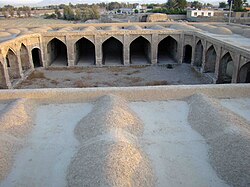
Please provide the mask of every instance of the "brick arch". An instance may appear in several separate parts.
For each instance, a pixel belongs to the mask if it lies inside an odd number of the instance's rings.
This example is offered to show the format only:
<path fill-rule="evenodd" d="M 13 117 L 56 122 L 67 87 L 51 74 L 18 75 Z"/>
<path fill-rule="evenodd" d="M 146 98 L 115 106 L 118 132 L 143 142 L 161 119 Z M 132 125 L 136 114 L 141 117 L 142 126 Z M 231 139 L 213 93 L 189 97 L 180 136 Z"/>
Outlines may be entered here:
<path fill-rule="evenodd" d="M 124 44 L 124 43 L 122 39 L 116 36 L 112 36 L 114 35 L 110 36 L 107 36 L 102 42 L 102 44 L 106 41 L 110 39 L 110 38 L 114 38 L 119 41 L 120 41 L 123 46 Z"/>
<path fill-rule="evenodd" d="M 137 35 L 139 36 L 135 36 L 132 40 L 129 41 L 128 45 L 130 46 L 132 42 L 133 42 L 137 39 L 141 37 L 148 41 L 150 44 L 151 46 L 151 41 L 146 37 L 142 35 Z"/>
<path fill-rule="evenodd" d="M 198 38 L 196 38 L 196 40 L 195 44 L 196 46 L 198 42 L 201 42 L 202 45 L 205 46 L 205 42 L 204 39 Z"/>
<path fill-rule="evenodd" d="M 81 36 L 74 36 L 72 39 L 73 46 L 74 45 L 76 45 L 74 44 L 83 38 L 87 39 L 88 40 L 94 44 L 95 46 L 95 39 L 94 35 L 92 36 L 93 35 L 90 36 L 85 35 Z"/>
<path fill-rule="evenodd" d="M 194 63 L 193 65 L 197 67 L 201 67 L 202 65 L 203 54 L 204 46 L 202 43 L 202 40 L 198 40 L 196 43 L 195 47 L 194 51 L 195 49 L 194 56 Z"/>
<path fill-rule="evenodd" d="M 102 64 L 105 65 L 112 65 L 123 64 L 123 50 L 124 46 L 122 42 L 118 39 L 115 37 L 111 36 L 102 43 Z"/>
<path fill-rule="evenodd" d="M 49 41 L 47 45 L 48 63 L 49 65 L 60 66 L 67 66 L 68 64 L 67 50 L 67 46 L 64 42 L 57 38 L 53 38 L 53 39 Z"/>
<path fill-rule="evenodd" d="M 158 63 L 167 63 L 171 62 L 176 63 L 177 61 L 177 59 L 178 43 L 176 39 L 169 35 L 164 38 L 158 43 L 157 48 L 158 53 L 157 56 L 158 59 Z"/>
<path fill-rule="evenodd" d="M 47 43 L 47 46 L 51 41 L 55 40 L 55 39 L 60 41 L 66 45 L 67 45 L 65 42 L 65 41 L 58 37 L 54 37 L 50 39 Z"/>
<path fill-rule="evenodd" d="M 224 54 L 220 60 L 219 66 L 218 77 L 217 83 L 231 83 L 232 79 L 233 72 L 234 66 L 234 62 L 232 57 L 230 53 L 231 52 L 226 52 L 228 53 Z"/>
<path fill-rule="evenodd" d="M 179 39 L 180 39 L 178 36 L 169 34 L 168 35 L 164 35 L 163 37 L 163 35 L 159 35 L 158 38 L 158 43 L 156 44 L 158 44 L 163 40 L 168 37 L 170 37 L 174 39 L 177 43 L 179 43 Z"/>
<path fill-rule="evenodd" d="M 149 40 L 142 36 L 139 36 L 132 41 L 129 46 L 130 52 L 130 63 L 133 64 L 144 64 L 151 63 L 151 42 L 150 44 Z"/>
<path fill-rule="evenodd" d="M 5 52 L 5 55 L 3 52 L 3 57 L 6 58 L 9 51 L 12 51 L 17 57 L 17 53 L 15 49 L 14 51 L 14 48 L 10 47 L 9 46 Z"/>
<path fill-rule="evenodd" d="M 217 53 L 215 48 L 214 45 L 210 45 L 210 46 L 206 51 L 205 56 L 206 54 L 205 59 L 205 63 L 204 72 L 213 73 L 215 72 L 215 67 L 216 63 Z"/>
<path fill-rule="evenodd" d="M 17 79 L 21 77 L 20 72 L 18 61 L 18 58 L 16 54 L 12 49 L 9 49 L 6 55 L 5 60 L 8 71 L 9 76 L 11 81 L 14 81 L 12 80 Z"/>
<path fill-rule="evenodd" d="M 193 48 L 192 45 L 188 44 L 186 44 L 183 48 L 183 63 L 191 64 L 192 56 L 192 52 Z"/>
<path fill-rule="evenodd" d="M 250 83 L 250 61 L 246 61 L 246 63 L 240 67 L 238 75 L 238 81 L 236 82 L 243 83 Z"/>
<path fill-rule="evenodd" d="M 36 68 L 44 65 L 42 63 L 42 58 L 41 49 L 38 47 L 33 47 L 31 51 L 32 57 L 32 61 L 34 68 Z"/>
<path fill-rule="evenodd" d="M 29 52 L 27 47 L 22 43 L 21 42 L 20 52 L 20 56 L 21 64 L 23 72 L 24 72 L 30 69 L 31 67 L 29 56 Z"/>
<path fill-rule="evenodd" d="M 78 65 L 94 65 L 96 60 L 95 59 L 95 44 L 89 39 L 85 37 L 82 37 L 76 41 L 74 45 L 75 59 L 75 64 Z"/>

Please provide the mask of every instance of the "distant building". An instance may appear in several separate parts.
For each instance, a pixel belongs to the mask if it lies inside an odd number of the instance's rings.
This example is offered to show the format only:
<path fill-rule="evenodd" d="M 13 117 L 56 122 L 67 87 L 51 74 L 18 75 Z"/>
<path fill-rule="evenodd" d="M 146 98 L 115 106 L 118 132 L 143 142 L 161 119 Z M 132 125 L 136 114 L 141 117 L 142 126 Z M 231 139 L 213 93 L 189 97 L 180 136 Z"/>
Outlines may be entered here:
<path fill-rule="evenodd" d="M 196 9 L 194 10 L 187 10 L 187 18 L 198 17 L 213 17 L 214 15 L 214 11 L 212 10 L 200 10 Z"/>
<path fill-rule="evenodd" d="M 120 8 L 119 11 L 120 9 L 120 13 L 125 14 L 132 14 L 133 12 L 134 11 L 130 8 Z"/>

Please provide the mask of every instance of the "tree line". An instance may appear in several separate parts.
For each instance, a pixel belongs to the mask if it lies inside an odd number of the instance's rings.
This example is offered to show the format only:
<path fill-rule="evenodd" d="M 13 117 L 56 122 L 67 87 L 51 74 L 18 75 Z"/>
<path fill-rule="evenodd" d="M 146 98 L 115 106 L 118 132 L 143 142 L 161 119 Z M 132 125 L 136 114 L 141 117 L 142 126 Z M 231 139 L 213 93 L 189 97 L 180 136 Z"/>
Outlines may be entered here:
<path fill-rule="evenodd" d="M 100 17 L 99 8 L 105 9 L 109 11 L 114 9 L 118 10 L 121 8 L 136 8 L 136 6 L 140 4 L 136 3 L 125 3 L 113 2 L 107 3 L 101 2 L 103 3 L 98 3 L 90 5 L 86 4 L 78 4 L 74 5 L 70 3 L 67 5 L 63 4 L 57 5 L 50 5 L 43 8 L 54 10 L 56 11 L 51 14 L 45 14 L 45 18 L 50 18 L 70 20 L 80 20 L 85 21 L 89 19 L 97 19 Z M 149 10 L 148 12 L 158 13 L 175 14 L 186 14 L 186 8 L 189 7 L 197 9 L 212 7 L 214 6 L 209 3 L 203 3 L 196 1 L 189 2 L 185 0 L 167 0 L 167 2 L 162 4 L 158 4 L 154 3 L 141 5 L 146 6 Z M 31 17 L 31 10 L 35 10 L 39 8 L 33 7 L 31 8 L 27 6 L 19 7 L 15 7 L 11 5 L 4 5 L 0 10 L 5 17 L 14 17 L 15 12 L 18 17 Z M 245 11 L 244 5 L 248 7 L 247 0 L 228 0 L 227 2 L 219 2 L 219 8 L 229 8 L 231 1 L 233 2 L 233 11 Z M 63 12 L 59 11 L 63 9 Z M 139 10 L 136 11 L 139 12 Z"/>
<path fill-rule="evenodd" d="M 2 11 L 3 16 L 7 18 L 7 17 L 11 16 L 9 17 L 14 17 L 15 11 L 18 17 L 24 16 L 25 17 L 30 17 L 31 15 L 31 8 L 28 6 L 19 7 L 15 7 L 11 5 L 6 5 L 1 8 L 0 9 L 1 13 Z"/>

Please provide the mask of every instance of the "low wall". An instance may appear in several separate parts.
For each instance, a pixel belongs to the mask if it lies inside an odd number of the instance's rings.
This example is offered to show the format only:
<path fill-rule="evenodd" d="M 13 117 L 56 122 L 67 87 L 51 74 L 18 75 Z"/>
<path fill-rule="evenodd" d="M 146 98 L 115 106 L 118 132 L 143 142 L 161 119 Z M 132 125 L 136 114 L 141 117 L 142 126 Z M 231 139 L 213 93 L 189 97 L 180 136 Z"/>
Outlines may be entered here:
<path fill-rule="evenodd" d="M 215 98 L 229 98 L 246 97 L 250 97 L 250 84 L 230 84 L 226 85 L 180 85 L 165 86 L 143 87 L 120 87 L 98 88 L 79 88 L 45 89 L 17 90 L 4 90 L 0 91 L 0 100 L 11 100 L 21 98 L 26 98 L 38 100 L 51 103 L 55 102 L 59 103 L 72 102 L 82 102 L 91 101 L 105 95 L 112 94 L 118 95 L 130 101 L 151 100 L 173 100 L 184 99 L 192 95 L 197 94 L 205 94 L 208 96 Z"/>

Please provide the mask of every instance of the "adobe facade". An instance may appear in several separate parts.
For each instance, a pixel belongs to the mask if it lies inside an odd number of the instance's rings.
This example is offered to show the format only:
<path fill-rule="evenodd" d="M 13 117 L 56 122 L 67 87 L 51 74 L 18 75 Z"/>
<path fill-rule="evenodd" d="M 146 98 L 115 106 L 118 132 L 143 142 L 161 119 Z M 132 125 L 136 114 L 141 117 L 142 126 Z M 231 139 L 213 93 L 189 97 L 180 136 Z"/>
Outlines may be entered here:
<path fill-rule="evenodd" d="M 215 83 L 245 83 L 250 82 L 250 47 L 245 45 L 250 38 L 239 36 L 242 40 L 241 45 L 233 42 L 227 42 L 224 38 L 233 38 L 235 34 L 225 27 L 214 26 L 196 25 L 165 23 L 126 23 L 122 24 L 110 24 L 74 25 L 62 25 L 61 27 L 49 29 L 36 29 L 34 33 L 28 32 L 0 43 L 0 88 L 12 88 L 22 80 L 37 67 L 74 67 L 89 66 L 93 67 L 110 66 L 152 65 L 189 63 L 194 69 L 212 78 Z M 211 31 L 207 29 L 211 27 Z"/>

